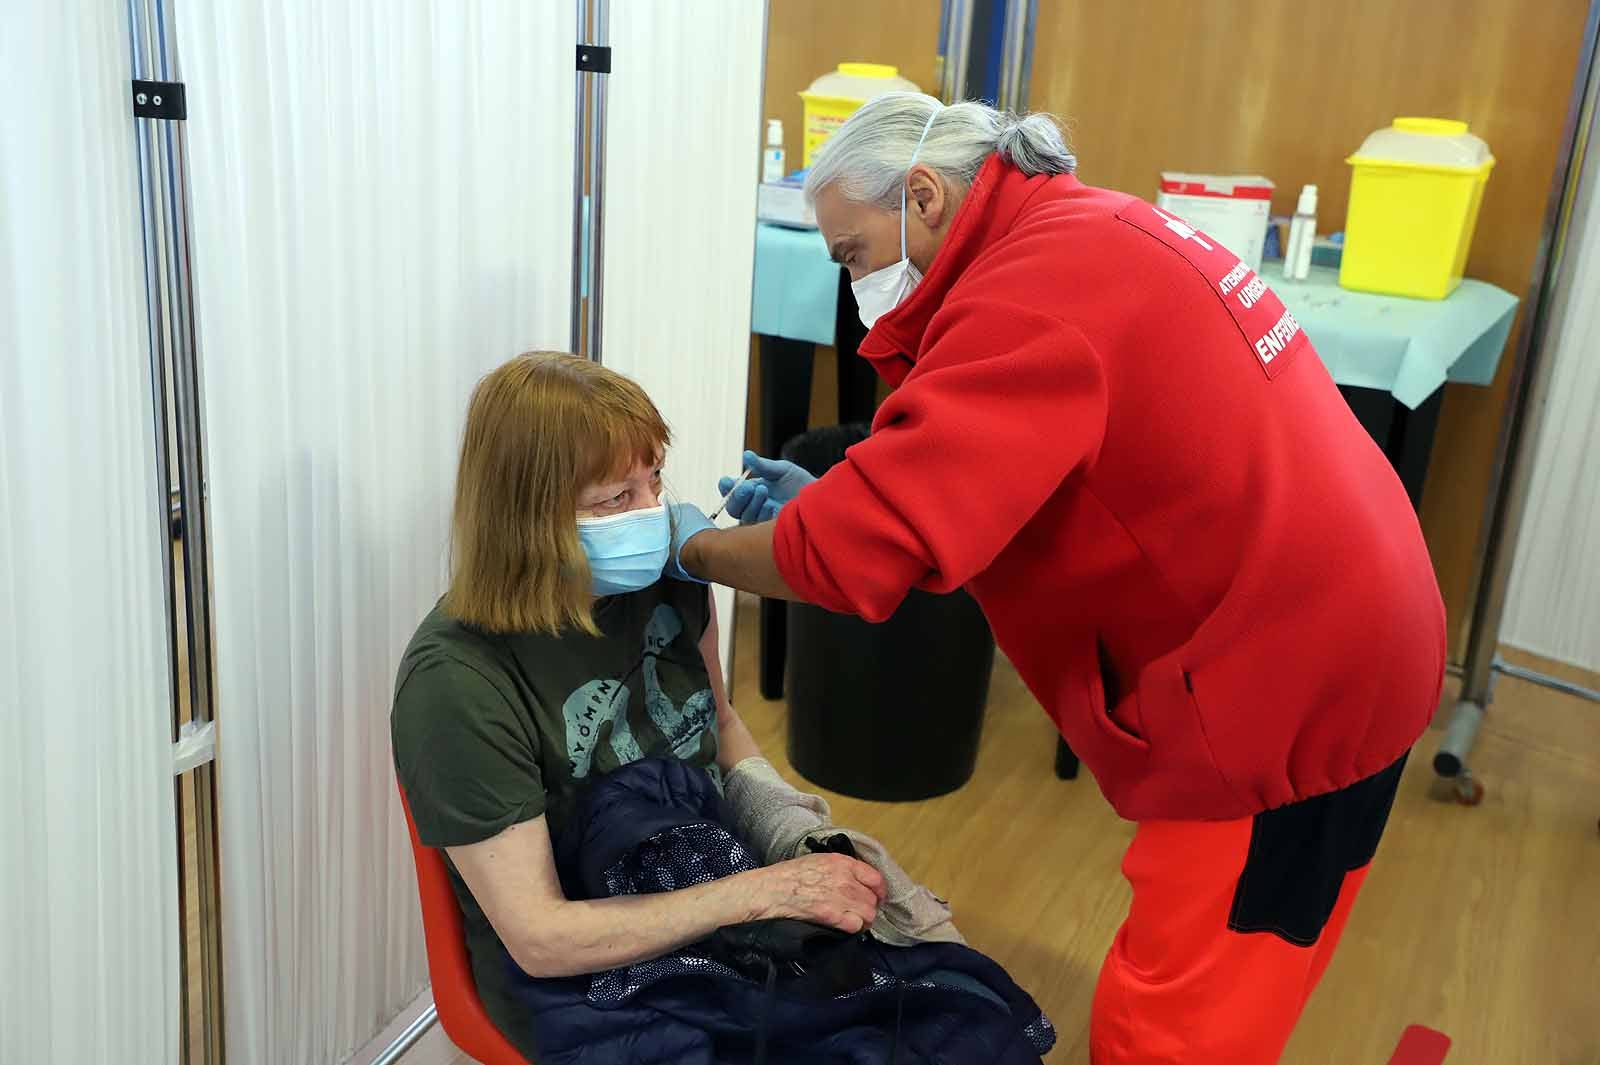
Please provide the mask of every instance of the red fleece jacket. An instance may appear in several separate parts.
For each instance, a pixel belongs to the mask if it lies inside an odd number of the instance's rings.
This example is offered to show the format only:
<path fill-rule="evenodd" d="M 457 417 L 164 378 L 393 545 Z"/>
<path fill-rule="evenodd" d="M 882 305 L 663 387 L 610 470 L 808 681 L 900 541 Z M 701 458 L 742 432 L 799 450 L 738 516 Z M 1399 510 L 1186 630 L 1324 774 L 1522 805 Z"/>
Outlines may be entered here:
<path fill-rule="evenodd" d="M 1231 819 L 1338 789 L 1385 768 L 1413 744 L 1431 718 L 1442 684 L 1446 644 L 1443 606 L 1415 514 L 1389 463 L 1352 415 L 1298 324 L 1262 280 L 1219 245 L 1139 199 L 1086 186 L 1069 176 L 1030 178 L 994 157 L 980 171 L 922 285 L 870 332 L 860 351 L 896 389 L 880 410 L 871 437 L 781 512 L 774 535 L 777 567 L 797 594 L 828 609 L 884 620 L 913 586 L 943 592 L 966 586 L 982 605 L 1001 646 L 1121 815 L 1130 819 Z"/>

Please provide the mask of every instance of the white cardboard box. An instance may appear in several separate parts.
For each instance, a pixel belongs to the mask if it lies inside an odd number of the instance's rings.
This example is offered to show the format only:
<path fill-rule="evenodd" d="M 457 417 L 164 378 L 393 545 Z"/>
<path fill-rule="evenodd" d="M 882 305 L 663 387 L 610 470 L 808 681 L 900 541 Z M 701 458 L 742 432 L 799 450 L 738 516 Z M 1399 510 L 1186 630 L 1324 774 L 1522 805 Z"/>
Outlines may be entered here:
<path fill-rule="evenodd" d="M 815 211 L 805 200 L 803 189 L 803 179 L 798 181 L 790 177 L 781 181 L 760 183 L 758 190 L 758 221 L 792 227 L 816 229 Z"/>
<path fill-rule="evenodd" d="M 1204 232 L 1234 253 L 1253 270 L 1260 271 L 1274 185 L 1271 180 L 1260 176 L 1230 176 L 1163 172 L 1157 206 Z"/>

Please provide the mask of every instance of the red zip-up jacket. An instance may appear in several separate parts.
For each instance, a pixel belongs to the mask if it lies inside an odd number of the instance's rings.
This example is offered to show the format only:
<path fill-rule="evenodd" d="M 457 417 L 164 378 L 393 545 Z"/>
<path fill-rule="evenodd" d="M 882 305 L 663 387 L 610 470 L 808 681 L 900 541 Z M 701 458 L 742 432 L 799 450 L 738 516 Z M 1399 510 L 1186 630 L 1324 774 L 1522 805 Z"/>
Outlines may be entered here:
<path fill-rule="evenodd" d="M 1342 788 L 1390 766 L 1422 733 L 1440 697 L 1446 650 L 1444 610 L 1415 513 L 1388 461 L 1355 419 L 1293 316 L 1255 274 L 1214 241 L 1147 203 L 1063 176 L 1030 178 L 995 156 L 982 167 L 922 285 L 871 330 L 860 351 L 894 387 L 865 442 L 779 513 L 773 550 L 780 573 L 801 597 L 829 609 L 884 620 L 913 586 L 944 593 L 966 585 L 984 609 L 1000 645 L 1120 814 L 1127 819 L 1233 819 Z"/>

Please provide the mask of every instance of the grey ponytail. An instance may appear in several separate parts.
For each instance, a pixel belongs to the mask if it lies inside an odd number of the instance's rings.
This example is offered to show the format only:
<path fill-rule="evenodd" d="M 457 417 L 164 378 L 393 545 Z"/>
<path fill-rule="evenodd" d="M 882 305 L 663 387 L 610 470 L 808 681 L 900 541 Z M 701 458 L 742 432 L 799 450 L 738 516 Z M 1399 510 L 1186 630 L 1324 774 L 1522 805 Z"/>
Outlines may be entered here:
<path fill-rule="evenodd" d="M 1056 121 L 1045 113 L 1018 115 L 1001 112 L 977 101 L 944 106 L 931 96 L 915 93 L 890 93 L 872 100 L 846 122 L 828 142 L 808 173 L 805 191 L 810 200 L 823 188 L 835 184 L 847 198 L 888 208 L 898 208 L 900 187 L 916 150 L 916 160 L 958 185 L 969 186 L 988 157 L 996 152 L 1027 175 L 1072 173 L 1078 163 Z M 916 144 L 926 128 L 926 135 L 919 152 Z"/>
<path fill-rule="evenodd" d="M 1051 116 L 1043 113 L 1035 113 L 1019 116 L 1008 113 L 1003 116 L 1003 127 L 996 144 L 996 150 L 1026 175 L 1073 173 L 1076 168 L 1076 158 L 1069 149 L 1059 126 Z"/>

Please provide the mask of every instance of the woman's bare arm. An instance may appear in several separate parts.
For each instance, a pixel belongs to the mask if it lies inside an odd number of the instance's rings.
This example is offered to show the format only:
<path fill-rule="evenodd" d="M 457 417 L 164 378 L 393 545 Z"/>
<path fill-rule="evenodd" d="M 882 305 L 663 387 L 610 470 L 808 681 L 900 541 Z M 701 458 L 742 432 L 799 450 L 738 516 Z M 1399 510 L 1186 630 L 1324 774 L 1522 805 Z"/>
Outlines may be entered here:
<path fill-rule="evenodd" d="M 555 977 L 585 974 L 658 957 L 707 936 L 722 926 L 771 917 L 793 917 L 855 933 L 872 923 L 885 889 L 881 875 L 864 863 L 836 854 L 814 855 L 678 891 L 587 901 L 566 900 L 557 875 L 546 819 L 541 817 L 512 826 L 481 843 L 447 848 L 447 853 L 517 964 L 533 977 Z"/>
<path fill-rule="evenodd" d="M 720 656 L 719 624 L 713 593 L 707 588 L 709 623 L 698 646 L 708 674 L 717 709 L 719 741 L 717 764 L 724 774 L 729 772 L 740 762 L 748 758 L 762 755 L 758 745 L 731 703 L 723 673 Z"/>

